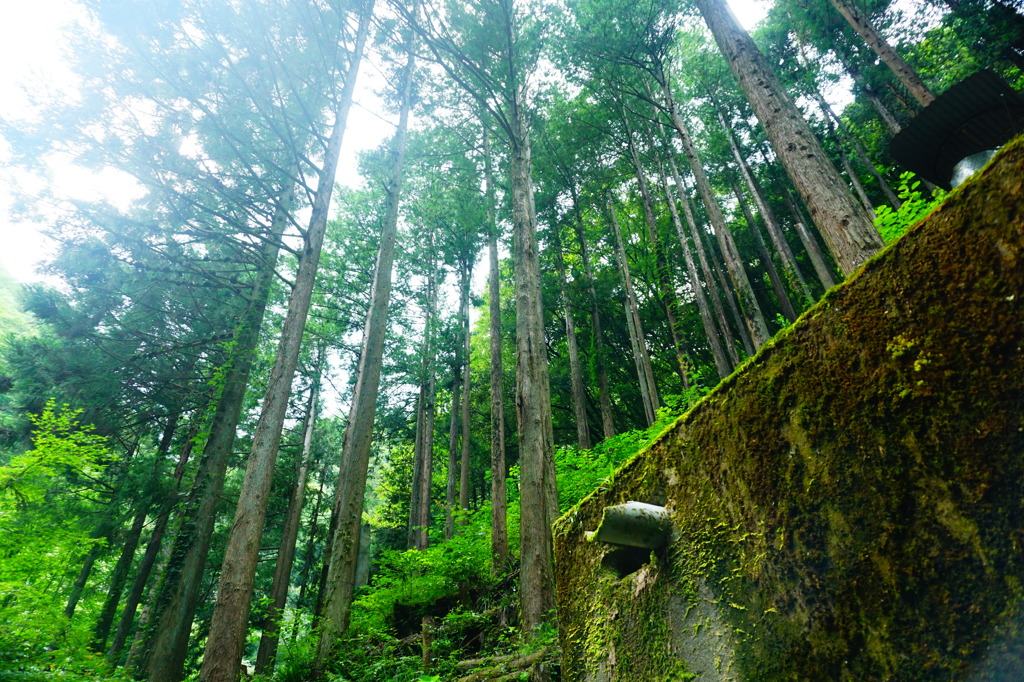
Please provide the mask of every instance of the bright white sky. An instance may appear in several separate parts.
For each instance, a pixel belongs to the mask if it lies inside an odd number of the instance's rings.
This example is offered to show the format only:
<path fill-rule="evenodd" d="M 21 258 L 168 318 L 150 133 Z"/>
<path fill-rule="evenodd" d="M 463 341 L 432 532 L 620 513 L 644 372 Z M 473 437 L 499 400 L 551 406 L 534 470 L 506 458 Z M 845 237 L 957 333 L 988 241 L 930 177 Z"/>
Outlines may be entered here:
<path fill-rule="evenodd" d="M 0 23 L 0 120 L 15 125 L 31 120 L 36 107 L 51 102 L 75 97 L 75 80 L 67 65 L 69 41 L 64 37 L 64 31 L 87 18 L 74 0 L 33 0 L 14 3 L 4 9 L 4 21 Z M 46 225 L 30 221 L 22 221 L 14 215 L 14 198 L 10 188 L 19 187 L 30 195 L 43 187 L 40 180 L 26 177 L 8 166 L 10 148 L 0 135 L 0 264 L 17 279 L 24 282 L 39 280 L 34 267 L 48 255 L 48 241 L 41 233 Z M 376 70 L 371 60 L 359 78 L 363 88 L 350 115 L 339 180 L 344 185 L 358 185 L 355 159 L 360 150 L 376 147 L 393 129 L 374 114 L 377 104 L 372 84 Z M 118 203 L 130 201 L 134 193 L 131 183 L 113 171 L 96 175 L 63 162 L 54 165 L 52 181 L 63 194 L 78 198 L 104 197 Z M 764 17 L 772 0 L 728 0 L 740 20 L 749 29 Z"/>

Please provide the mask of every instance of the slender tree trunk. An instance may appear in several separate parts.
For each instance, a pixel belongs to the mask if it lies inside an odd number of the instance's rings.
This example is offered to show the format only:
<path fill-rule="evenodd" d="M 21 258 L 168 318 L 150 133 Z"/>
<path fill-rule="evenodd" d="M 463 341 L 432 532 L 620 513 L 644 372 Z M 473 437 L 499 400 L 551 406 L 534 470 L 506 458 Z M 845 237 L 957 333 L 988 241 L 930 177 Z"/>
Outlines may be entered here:
<path fill-rule="evenodd" d="M 700 229 L 697 223 L 679 171 L 674 158 L 669 153 L 668 157 L 669 165 L 675 183 L 679 201 L 683 208 L 690 237 L 693 241 L 704 279 L 707 286 L 708 294 L 721 334 L 722 344 L 729 358 L 730 372 L 739 364 L 740 359 L 731 337 L 730 327 L 726 318 L 717 280 L 709 262 L 703 240 L 700 235 Z"/>
<path fill-rule="evenodd" d="M 337 492 L 339 515 L 330 560 L 327 584 L 328 594 L 325 600 L 316 660 L 316 671 L 322 671 L 333 646 L 335 635 L 347 630 L 355 583 L 364 499 L 380 378 L 391 286 L 393 260 L 400 203 L 408 123 L 411 108 L 414 64 L 412 38 L 407 40 L 407 58 L 401 84 L 401 105 L 399 123 L 392 145 L 393 162 L 387 190 L 386 208 L 378 256 L 371 293 L 371 305 L 367 317 L 355 391 L 345 439 Z"/>
<path fill-rule="evenodd" d="M 202 580 L 224 482 L 224 478 L 244 400 L 249 374 L 268 300 L 274 281 L 280 238 L 288 223 L 288 208 L 292 201 L 292 189 L 284 193 L 273 219 L 269 237 L 264 245 L 261 270 L 257 273 L 248 307 L 235 332 L 234 349 L 223 373 L 223 380 L 200 465 L 182 516 L 149 618 L 155 625 L 148 648 L 143 640 L 132 646 L 128 664 L 137 660 L 139 654 L 146 656 L 139 668 L 145 668 L 149 682 L 176 682 L 182 678 L 192 622 L 200 595 Z"/>
<path fill-rule="evenodd" d="M 465 360 L 463 377 L 461 427 L 462 427 L 459 496 L 459 507 L 464 512 L 469 511 L 470 489 L 470 454 L 471 438 L 470 425 L 471 337 L 471 331 L 469 319 L 469 292 L 472 268 L 472 259 L 468 257 L 465 272 L 466 279 L 464 286 L 466 292 L 463 317 L 464 356 Z M 464 513 L 460 521 L 461 526 L 466 524 L 468 518 Z"/>
<path fill-rule="evenodd" d="M 663 96 L 667 104 L 672 122 L 682 142 L 684 152 L 688 160 L 698 191 L 704 204 L 724 258 L 726 266 L 733 284 L 733 289 L 740 300 L 740 310 L 755 347 L 758 348 L 770 338 L 767 326 L 758 306 L 748 276 L 743 268 L 741 259 L 726 225 L 725 219 L 706 174 L 696 148 L 668 88 L 666 82 L 663 86 Z"/>
<path fill-rule="evenodd" d="M 716 109 L 719 121 L 725 131 L 732 152 L 744 181 L 766 226 L 773 245 L 781 260 L 786 277 L 794 288 L 799 288 L 807 301 L 813 301 L 812 293 L 796 262 L 795 257 L 770 206 L 766 200 L 745 158 L 741 153 L 731 127 L 728 126 L 720 109 Z"/>
<path fill-rule="evenodd" d="M 320 172 L 311 215 L 278 346 L 259 420 L 254 432 L 252 450 L 248 460 L 232 527 L 225 550 L 217 596 L 199 677 L 200 682 L 234 682 L 238 676 L 247 627 L 260 542 L 278 449 L 310 303 L 328 218 L 328 210 L 349 110 L 352 102 L 359 62 L 368 32 L 372 5 L 371 1 L 360 19 L 354 52 L 325 154 L 324 167 Z"/>
<path fill-rule="evenodd" d="M 787 191 L 786 196 L 787 203 L 795 221 L 797 232 L 802 242 L 823 287 L 827 290 L 835 286 L 836 282 L 831 269 L 827 264 L 824 254 L 820 246 L 802 219 L 800 210 L 793 195 Z"/>
<path fill-rule="evenodd" d="M 262 624 L 262 631 L 255 664 L 256 674 L 272 671 L 277 651 L 282 620 L 285 608 L 301 518 L 312 449 L 312 442 L 325 348 L 321 342 L 318 352 L 315 371 L 302 429 L 303 436 L 300 460 L 284 520 L 269 597 L 270 601 L 268 613 Z"/>
<path fill-rule="evenodd" d="M 730 374 L 733 368 L 723 347 L 719 331 L 715 325 L 712 311 L 701 284 L 673 194 L 664 170 L 664 166 L 659 161 L 659 176 L 667 199 L 670 212 L 683 253 L 691 288 L 694 293 L 698 310 L 719 377 L 723 379 Z"/>
<path fill-rule="evenodd" d="M 461 404 L 461 394 L 463 365 L 459 360 L 459 353 L 457 349 L 452 368 L 452 399 L 449 417 L 449 440 L 445 508 L 445 539 L 450 540 L 454 535 L 454 510 L 456 505 L 458 460 L 457 455 L 459 444 L 459 420 Z"/>
<path fill-rule="evenodd" d="M 914 69 L 902 59 L 883 37 L 878 33 L 867 16 L 862 13 L 856 6 L 848 0 L 830 0 L 831 3 L 865 41 L 870 48 L 877 54 L 882 61 L 888 65 L 895 75 L 923 108 L 932 102 L 935 98 Z"/>
<path fill-rule="evenodd" d="M 419 500 L 418 515 L 418 531 L 417 549 L 424 550 L 429 546 L 429 531 L 431 519 L 433 455 L 433 443 L 435 423 L 436 375 L 434 365 L 434 356 L 432 352 L 428 366 L 427 400 L 425 408 L 424 433 L 422 448 L 423 456 L 423 486 Z"/>
<path fill-rule="evenodd" d="M 496 204 L 491 151 L 488 129 L 485 123 L 482 128 L 485 174 L 484 178 L 489 252 L 489 273 L 490 397 L 491 437 L 491 521 L 492 575 L 498 575 L 506 564 L 508 552 L 506 475 L 504 429 L 501 312 L 498 247 L 498 232 L 496 218 Z"/>
<path fill-rule="evenodd" d="M 867 215 L 846 191 L 837 191 L 842 182 L 807 123 L 750 37 L 741 27 L 723 0 L 696 0 L 696 4 L 727 60 L 734 76 L 750 102 L 789 175 L 815 220 L 823 228 L 823 234 L 844 273 L 848 276 L 882 247 L 882 241 Z"/>
<path fill-rule="evenodd" d="M 572 312 L 566 292 L 566 279 L 565 266 L 561 250 L 561 245 L 556 236 L 554 248 L 554 254 L 559 281 L 559 290 L 565 324 L 569 357 L 570 373 L 571 399 L 576 423 L 578 447 L 582 450 L 588 450 L 592 447 L 586 410 L 586 396 L 580 362 L 575 323 L 572 316 Z"/>
<path fill-rule="evenodd" d="M 861 143 L 839 116 L 835 112 L 819 91 L 815 87 L 810 93 L 827 119 L 831 121 L 838 129 L 841 139 L 845 139 L 856 154 L 860 161 L 876 180 L 881 190 L 890 204 L 897 209 L 902 205 L 901 201 L 869 158 L 866 151 Z"/>
<path fill-rule="evenodd" d="M 641 204 L 649 237 L 655 257 L 657 286 L 662 305 L 665 311 L 676 357 L 676 367 L 685 390 L 689 388 L 688 368 L 689 364 L 681 339 L 682 335 L 678 320 L 679 303 L 662 247 L 656 219 L 654 215 L 652 198 L 638 151 L 624 111 L 623 109 L 623 121 L 626 128 L 627 144 L 636 175 L 641 196 Z"/>
<path fill-rule="evenodd" d="M 589 250 L 584 233 L 584 228 L 575 184 L 571 187 L 575 219 L 574 226 L 579 243 L 585 278 L 591 302 L 591 320 L 593 344 L 593 356 L 592 361 L 595 365 L 599 391 L 599 403 L 602 422 L 602 431 L 605 439 L 613 437 L 615 433 L 615 428 L 607 376 L 605 353 L 599 305 L 590 261 Z"/>
<path fill-rule="evenodd" d="M 868 99 L 883 126 L 891 136 L 895 136 L 902 128 L 895 116 L 882 101 L 878 94 L 877 90 L 868 83 L 859 69 L 854 65 L 852 57 L 847 53 L 840 51 L 839 56 L 844 65 L 847 72 L 851 77 L 855 85 Z"/>
<path fill-rule="evenodd" d="M 619 265 L 623 278 L 625 293 L 625 309 L 628 329 L 637 370 L 645 416 L 649 426 L 654 423 L 660 404 L 644 336 L 642 324 L 640 320 L 636 296 L 633 287 L 623 241 L 613 202 L 609 197 L 607 203 L 612 230 L 616 242 Z"/>
<path fill-rule="evenodd" d="M 750 230 L 759 257 L 768 275 L 773 291 L 778 302 L 780 311 L 791 322 L 795 321 L 797 315 L 783 281 L 775 266 L 770 254 L 766 246 L 758 224 L 737 182 L 731 178 L 730 183 L 734 194 Z"/>
<path fill-rule="evenodd" d="M 748 329 L 743 320 L 735 293 L 725 272 L 720 257 L 709 237 L 709 242 L 706 246 L 710 254 L 710 259 L 714 274 L 716 283 L 726 301 L 733 325 L 739 333 L 744 350 L 748 357 L 753 355 L 756 350 Z"/>
<path fill-rule="evenodd" d="M 416 433 L 414 443 L 414 457 L 412 491 L 410 502 L 407 543 L 409 549 L 420 549 L 420 509 L 423 495 L 430 496 L 430 469 L 425 465 L 426 419 L 428 402 L 432 399 L 427 393 L 431 389 L 434 373 L 433 321 L 436 303 L 436 262 L 431 255 L 431 263 L 426 286 L 424 335 L 421 353 L 420 388 L 417 403 Z M 428 233 L 428 252 L 433 253 L 433 232 Z"/>

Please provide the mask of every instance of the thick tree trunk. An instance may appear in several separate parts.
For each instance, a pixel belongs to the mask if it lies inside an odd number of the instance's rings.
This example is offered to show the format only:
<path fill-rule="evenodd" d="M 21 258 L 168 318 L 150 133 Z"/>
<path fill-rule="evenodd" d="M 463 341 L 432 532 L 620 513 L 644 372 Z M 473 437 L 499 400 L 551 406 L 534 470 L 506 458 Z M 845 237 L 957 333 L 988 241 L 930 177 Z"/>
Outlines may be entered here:
<path fill-rule="evenodd" d="M 370 1 L 361 18 L 352 59 L 319 176 L 310 219 L 277 350 L 258 422 L 253 434 L 253 442 L 221 568 L 219 587 L 199 677 L 200 682 L 234 682 L 238 676 L 247 629 L 257 560 L 276 459 L 289 400 L 328 219 L 328 211 L 349 110 L 352 102 L 359 63 L 368 32 L 372 5 Z"/>
<path fill-rule="evenodd" d="M 554 572 L 551 524 L 559 512 L 553 460 L 554 449 L 547 350 L 544 335 L 542 294 L 532 181 L 532 165 L 529 132 L 526 114 L 522 109 L 524 93 L 517 87 L 512 97 L 511 128 L 509 132 L 516 309 L 516 407 L 520 452 L 521 528 L 520 558 L 521 612 L 522 631 L 527 639 L 532 638 L 536 628 L 547 620 L 554 605 Z"/>
<path fill-rule="evenodd" d="M 692 239 L 712 306 L 721 336 L 721 342 L 729 358 L 730 372 L 740 363 L 739 355 L 734 345 L 728 322 L 726 318 L 716 277 L 709 263 L 709 259 L 688 197 L 681 176 L 674 158 L 668 155 L 669 166 L 675 183 L 679 202 L 683 207 L 690 238 Z"/>
<path fill-rule="evenodd" d="M 926 106 L 936 99 L 914 69 L 906 63 L 877 31 L 868 18 L 848 0 L 830 0 L 831 3 L 865 41 L 884 63 L 888 65 L 895 75 L 922 107 Z"/>
<path fill-rule="evenodd" d="M 272 671 L 280 637 L 280 629 L 286 603 L 292 567 L 294 560 L 310 463 L 313 435 L 325 350 L 322 344 L 319 350 L 302 429 L 303 437 L 300 459 L 284 520 L 269 596 L 270 602 L 268 613 L 262 625 L 262 631 L 255 664 L 257 674 Z"/>
<path fill-rule="evenodd" d="M 655 422 L 657 409 L 660 407 L 659 400 L 644 336 L 642 324 L 640 320 L 637 301 L 633 286 L 621 232 L 613 202 L 609 197 L 607 204 L 613 235 L 615 239 L 617 258 L 624 285 L 625 295 L 625 311 L 631 343 L 645 415 L 649 426 Z"/>
<path fill-rule="evenodd" d="M 705 333 L 720 380 L 731 374 L 732 366 L 724 349 L 719 332 L 715 324 L 712 310 L 702 287 L 693 257 L 678 211 L 677 205 L 664 170 L 663 164 L 659 162 L 659 174 L 661 183 L 666 196 L 670 212 L 684 256 L 688 276 Z"/>
<path fill-rule="evenodd" d="M 615 433 L 615 428 L 607 376 L 605 353 L 599 306 L 590 259 L 588 246 L 584 233 L 584 228 L 575 185 L 571 187 L 575 219 L 574 226 L 580 246 L 580 253 L 591 303 L 591 321 L 593 344 L 593 356 L 592 361 L 595 365 L 599 391 L 599 403 L 602 422 L 602 432 L 605 439 L 613 437 Z"/>
<path fill-rule="evenodd" d="M 796 262 L 795 257 L 770 206 L 766 200 L 745 158 L 741 152 L 732 130 L 727 124 L 721 110 L 716 110 L 719 121 L 725 131 L 732 152 L 745 183 L 766 226 L 772 243 L 781 260 L 786 277 L 794 288 L 798 288 L 808 302 L 813 301 L 812 293 Z"/>
<path fill-rule="evenodd" d="M 572 316 L 572 312 L 566 290 L 566 276 L 564 260 L 561 251 L 561 243 L 556 239 L 554 254 L 558 275 L 560 299 L 565 323 L 566 334 L 569 357 L 571 400 L 576 423 L 577 441 L 580 450 L 588 450 L 592 447 L 586 410 L 586 395 L 580 362 L 575 323 Z"/>
<path fill-rule="evenodd" d="M 399 123 L 392 145 L 392 162 L 391 175 L 386 191 L 386 207 L 362 349 L 339 475 L 337 494 L 338 521 L 332 546 L 327 583 L 328 594 L 325 599 L 316 659 L 316 670 L 322 671 L 333 646 L 335 636 L 347 629 L 355 585 L 360 533 L 376 406 L 378 394 L 391 288 L 392 270 L 401 194 L 408 123 L 411 108 L 414 64 L 412 39 L 407 42 L 407 58 L 401 84 L 401 105 Z"/>
<path fill-rule="evenodd" d="M 491 481 L 491 529 L 492 574 L 497 575 L 504 569 L 508 553 L 506 474 L 504 428 L 501 310 L 495 189 L 489 133 L 486 123 L 482 127 L 482 137 L 484 156 L 484 176 L 489 255 L 489 319 L 491 461 L 490 465 Z"/>
<path fill-rule="evenodd" d="M 756 350 L 771 337 L 757 303 L 748 276 L 743 268 L 741 259 L 726 225 L 725 219 L 711 186 L 696 148 L 666 84 L 663 88 L 663 96 L 668 106 L 672 122 L 682 142 L 684 152 L 688 160 L 697 188 L 705 207 L 720 248 L 733 285 L 732 289 L 739 298 L 742 316 Z"/>
<path fill-rule="evenodd" d="M 856 203 L 848 192 L 836 189 L 843 186 L 839 175 L 828 159 L 809 126 L 751 38 L 741 27 L 723 0 L 696 0 L 696 4 L 727 60 L 734 76 L 747 97 L 785 168 L 823 234 L 844 273 L 849 275 L 881 248 L 882 242 L 866 213 Z"/>

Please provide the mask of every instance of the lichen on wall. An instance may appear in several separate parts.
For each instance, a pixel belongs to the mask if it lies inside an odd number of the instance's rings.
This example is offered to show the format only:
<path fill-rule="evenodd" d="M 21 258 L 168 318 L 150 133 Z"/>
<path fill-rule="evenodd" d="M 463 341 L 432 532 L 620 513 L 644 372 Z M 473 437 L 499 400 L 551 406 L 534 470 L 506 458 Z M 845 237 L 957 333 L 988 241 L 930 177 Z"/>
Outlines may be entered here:
<path fill-rule="evenodd" d="M 616 474 L 613 484 L 589 496 L 555 526 L 559 613 L 564 679 L 595 681 L 719 680 L 1024 679 L 1024 201 L 1024 141 L 1008 145 L 986 170 L 956 190 L 933 214 L 838 287 Z M 596 527 L 604 507 L 634 500 L 666 506 L 673 517 L 673 539 L 667 548 L 643 556 L 612 555 L 616 548 L 586 541 L 583 533 Z"/>

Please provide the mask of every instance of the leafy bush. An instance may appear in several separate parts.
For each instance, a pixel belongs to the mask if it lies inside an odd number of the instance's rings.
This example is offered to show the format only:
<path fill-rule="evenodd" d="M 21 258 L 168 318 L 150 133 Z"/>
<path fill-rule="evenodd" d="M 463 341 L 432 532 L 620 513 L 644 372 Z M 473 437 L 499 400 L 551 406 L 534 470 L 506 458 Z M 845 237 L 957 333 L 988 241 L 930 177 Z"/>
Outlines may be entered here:
<path fill-rule="evenodd" d="M 929 198 L 925 199 L 920 190 L 921 181 L 915 179 L 915 175 L 909 171 L 901 174 L 901 178 L 898 195 L 903 202 L 899 209 L 895 210 L 887 205 L 879 206 L 876 210 L 876 217 L 874 223 L 886 244 L 890 243 L 904 234 L 916 223 L 928 215 L 945 198 L 946 194 L 942 189 L 936 189 Z"/>

